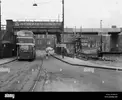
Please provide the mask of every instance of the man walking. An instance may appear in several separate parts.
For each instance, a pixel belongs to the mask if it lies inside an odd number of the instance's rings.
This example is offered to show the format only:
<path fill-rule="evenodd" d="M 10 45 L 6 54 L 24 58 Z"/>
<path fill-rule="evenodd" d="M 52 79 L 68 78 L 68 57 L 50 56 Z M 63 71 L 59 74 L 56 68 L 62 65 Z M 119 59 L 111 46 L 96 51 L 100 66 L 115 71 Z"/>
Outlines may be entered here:
<path fill-rule="evenodd" d="M 48 59 L 49 53 L 49 51 L 47 47 L 46 49 L 46 59 Z"/>

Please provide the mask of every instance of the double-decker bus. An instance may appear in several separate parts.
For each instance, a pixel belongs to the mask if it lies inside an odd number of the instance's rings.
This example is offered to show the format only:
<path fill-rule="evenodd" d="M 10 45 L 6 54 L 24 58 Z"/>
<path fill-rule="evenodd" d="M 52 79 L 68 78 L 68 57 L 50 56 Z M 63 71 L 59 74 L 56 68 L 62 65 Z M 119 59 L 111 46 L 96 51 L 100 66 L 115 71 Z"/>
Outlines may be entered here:
<path fill-rule="evenodd" d="M 34 60 L 36 56 L 35 43 L 34 35 L 32 31 L 24 30 L 20 31 L 18 31 L 17 34 L 17 58 L 18 60 L 23 59 L 30 60 Z"/>

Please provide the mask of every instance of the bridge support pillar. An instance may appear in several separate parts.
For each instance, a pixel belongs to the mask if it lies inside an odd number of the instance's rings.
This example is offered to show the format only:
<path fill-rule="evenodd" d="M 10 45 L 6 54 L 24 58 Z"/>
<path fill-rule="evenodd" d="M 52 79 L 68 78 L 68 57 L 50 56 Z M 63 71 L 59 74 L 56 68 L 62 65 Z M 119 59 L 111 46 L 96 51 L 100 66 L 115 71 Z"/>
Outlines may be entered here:
<path fill-rule="evenodd" d="M 57 40 L 56 44 L 57 42 L 57 44 L 61 44 L 61 34 L 59 33 L 60 34 L 56 34 Z M 61 54 L 61 47 L 56 47 L 56 52 L 57 54 Z"/>
<path fill-rule="evenodd" d="M 12 42 L 13 43 L 15 43 L 14 35 L 13 26 L 14 26 L 13 23 L 14 25 L 13 20 L 6 20 L 7 23 L 6 28 L 6 34 L 4 38 L 4 39 Z"/>
<path fill-rule="evenodd" d="M 14 34 L 14 24 L 13 20 L 6 20 L 7 25 L 6 26 L 6 33 L 4 39 L 4 40 L 11 41 L 9 42 L 13 43 L 13 50 L 14 50 L 13 54 L 15 57 L 17 52 L 16 41 L 16 36 Z"/>
<path fill-rule="evenodd" d="M 110 49 L 111 53 L 113 51 L 118 51 L 118 39 L 119 35 L 117 34 L 111 34 L 111 51 Z"/>

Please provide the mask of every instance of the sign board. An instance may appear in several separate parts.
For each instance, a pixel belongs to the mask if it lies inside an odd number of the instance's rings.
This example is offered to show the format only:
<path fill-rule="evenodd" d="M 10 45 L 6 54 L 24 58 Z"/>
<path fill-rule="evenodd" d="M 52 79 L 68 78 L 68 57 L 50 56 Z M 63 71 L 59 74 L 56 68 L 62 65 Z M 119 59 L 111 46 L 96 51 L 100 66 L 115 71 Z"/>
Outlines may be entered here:
<path fill-rule="evenodd" d="M 14 27 L 21 27 L 28 28 L 26 27 L 31 28 L 61 28 L 62 24 L 61 22 L 50 22 L 44 21 L 46 22 L 42 21 L 43 22 L 37 21 L 18 21 L 14 22 Z"/>

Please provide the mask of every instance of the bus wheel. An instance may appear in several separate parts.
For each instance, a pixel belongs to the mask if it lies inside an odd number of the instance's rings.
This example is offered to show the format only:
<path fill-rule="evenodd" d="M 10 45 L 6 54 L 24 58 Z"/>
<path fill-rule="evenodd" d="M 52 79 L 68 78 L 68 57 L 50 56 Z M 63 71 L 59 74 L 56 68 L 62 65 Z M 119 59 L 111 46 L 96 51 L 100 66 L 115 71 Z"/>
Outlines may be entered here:
<path fill-rule="evenodd" d="M 33 61 L 33 58 L 32 58 L 28 60 L 30 61 L 29 62 Z"/>

